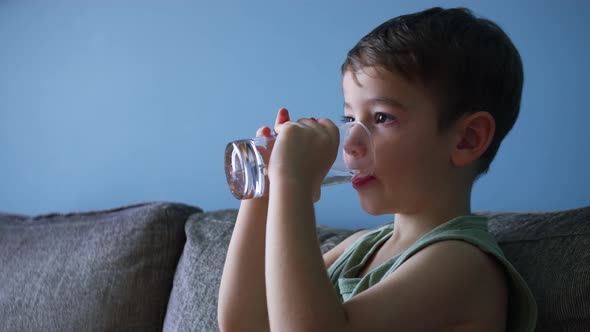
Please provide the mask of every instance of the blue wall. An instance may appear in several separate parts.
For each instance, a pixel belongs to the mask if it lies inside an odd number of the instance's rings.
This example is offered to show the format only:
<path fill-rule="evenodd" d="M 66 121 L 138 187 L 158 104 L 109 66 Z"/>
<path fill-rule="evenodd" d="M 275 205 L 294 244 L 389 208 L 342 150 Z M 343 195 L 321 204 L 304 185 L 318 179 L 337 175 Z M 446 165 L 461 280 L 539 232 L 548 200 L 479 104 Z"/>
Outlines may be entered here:
<path fill-rule="evenodd" d="M 374 26 L 391 17 L 437 5 L 451 6 L 464 5 L 502 25 L 520 50 L 525 64 L 525 83 L 521 117 L 503 145 L 490 173 L 475 186 L 473 204 L 474 210 L 546 210 L 571 208 L 590 204 L 590 177 L 588 79 L 590 62 L 589 35 L 590 1 L 365 1 L 81 1 L 4 1 L 0 2 L 0 211 L 28 214 L 108 208 L 143 201 L 163 200 L 183 202 L 211 210 L 239 206 L 227 190 L 222 164 L 224 145 L 230 140 L 252 136 L 258 127 L 272 124 L 277 108 L 287 106 L 294 117 L 312 116 L 338 118 L 342 110 L 339 67 L 348 49 Z M 366 217 L 356 200 L 356 194 L 347 186 L 326 187 L 316 209 L 320 223 L 345 227 L 368 227 L 390 220 L 392 216 Z"/>

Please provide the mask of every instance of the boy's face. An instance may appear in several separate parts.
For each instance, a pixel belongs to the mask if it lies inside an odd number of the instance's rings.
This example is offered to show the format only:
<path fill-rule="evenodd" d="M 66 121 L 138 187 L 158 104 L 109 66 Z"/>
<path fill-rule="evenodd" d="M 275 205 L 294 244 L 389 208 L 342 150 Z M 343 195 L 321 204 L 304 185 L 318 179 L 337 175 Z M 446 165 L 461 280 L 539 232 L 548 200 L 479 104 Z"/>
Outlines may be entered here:
<path fill-rule="evenodd" d="M 361 121 L 371 130 L 375 151 L 375 176 L 359 182 L 355 188 L 358 192 L 361 204 L 367 212 L 374 215 L 396 213 L 414 214 L 435 207 L 448 186 L 451 166 L 450 155 L 452 144 L 448 131 L 438 131 L 437 110 L 433 99 L 422 85 L 409 83 L 402 76 L 380 68 L 366 67 L 354 74 L 349 71 L 343 75 L 344 115 L 351 120 Z"/>

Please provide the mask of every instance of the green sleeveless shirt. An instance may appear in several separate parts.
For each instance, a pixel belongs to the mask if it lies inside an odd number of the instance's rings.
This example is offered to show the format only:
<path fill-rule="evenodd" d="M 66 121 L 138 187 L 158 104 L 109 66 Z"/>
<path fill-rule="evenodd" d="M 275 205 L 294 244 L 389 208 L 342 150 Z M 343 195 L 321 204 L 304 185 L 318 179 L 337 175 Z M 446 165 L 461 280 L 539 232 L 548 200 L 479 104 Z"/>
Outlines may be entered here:
<path fill-rule="evenodd" d="M 374 269 L 361 278 L 356 277 L 379 247 L 390 237 L 394 230 L 394 223 L 387 224 L 365 234 L 355 241 L 327 270 L 332 283 L 340 295 L 343 302 L 373 286 L 393 272 L 411 256 L 425 247 L 438 241 L 451 240 L 460 240 L 465 241 L 478 247 L 483 251 L 495 257 L 504 268 L 509 281 L 509 301 L 507 331 L 533 331 L 536 325 L 537 309 L 533 295 L 522 277 L 505 257 L 501 249 L 493 237 L 488 231 L 487 218 L 480 216 L 470 215 L 456 218 L 435 228 L 417 241 L 404 252 L 391 258 Z"/>

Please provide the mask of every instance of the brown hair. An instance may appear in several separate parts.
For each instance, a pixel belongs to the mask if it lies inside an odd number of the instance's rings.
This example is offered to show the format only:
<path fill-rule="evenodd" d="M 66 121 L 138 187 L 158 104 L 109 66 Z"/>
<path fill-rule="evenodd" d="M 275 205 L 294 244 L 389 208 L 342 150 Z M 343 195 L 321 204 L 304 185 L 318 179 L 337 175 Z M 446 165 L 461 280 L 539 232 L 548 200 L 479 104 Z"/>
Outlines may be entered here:
<path fill-rule="evenodd" d="M 375 66 L 398 73 L 411 82 L 417 80 L 430 89 L 440 106 L 439 121 L 439 130 L 446 129 L 464 114 L 480 111 L 489 112 L 495 120 L 496 128 L 492 142 L 487 150 L 481 157 L 477 174 L 487 173 L 490 164 L 496 154 L 501 142 L 514 125 L 519 113 L 523 81 L 523 70 L 520 55 L 510 39 L 498 25 L 487 19 L 475 17 L 469 9 L 463 8 L 444 9 L 436 7 L 421 12 L 397 17 L 383 23 L 364 37 L 350 50 L 346 59 L 342 66 L 342 73 L 349 71 L 356 73 L 364 67 Z"/>

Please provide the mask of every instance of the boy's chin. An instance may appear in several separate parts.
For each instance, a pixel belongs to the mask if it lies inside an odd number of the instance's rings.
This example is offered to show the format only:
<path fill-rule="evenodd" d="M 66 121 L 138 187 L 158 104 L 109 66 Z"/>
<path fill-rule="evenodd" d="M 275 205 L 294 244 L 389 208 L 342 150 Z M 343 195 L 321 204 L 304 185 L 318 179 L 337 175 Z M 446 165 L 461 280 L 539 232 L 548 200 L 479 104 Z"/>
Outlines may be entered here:
<path fill-rule="evenodd" d="M 360 197 L 360 195 L 359 194 L 360 204 L 364 211 L 373 216 L 376 216 L 388 214 L 392 214 L 394 212 L 390 212 L 389 209 L 386 209 L 383 203 L 378 200 L 372 199 L 370 199 L 366 197 Z"/>

